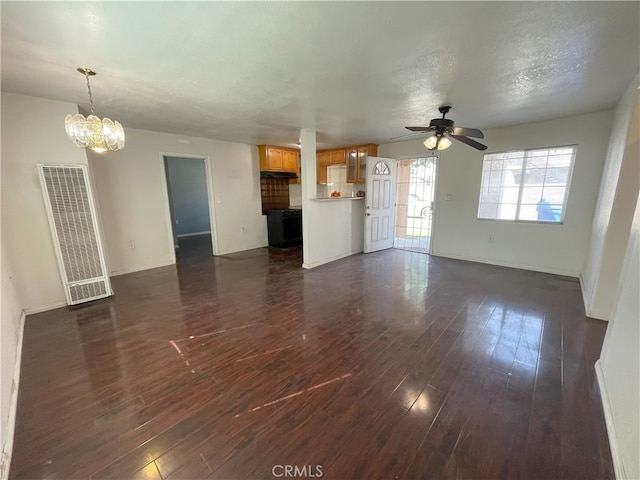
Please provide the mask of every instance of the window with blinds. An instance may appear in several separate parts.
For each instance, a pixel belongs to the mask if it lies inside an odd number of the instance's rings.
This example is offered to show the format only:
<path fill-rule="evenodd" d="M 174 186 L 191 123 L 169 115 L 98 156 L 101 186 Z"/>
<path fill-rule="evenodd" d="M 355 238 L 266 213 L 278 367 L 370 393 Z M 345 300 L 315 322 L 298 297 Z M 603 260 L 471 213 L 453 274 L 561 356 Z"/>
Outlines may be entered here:
<path fill-rule="evenodd" d="M 484 156 L 481 187 L 478 211 L 478 219 L 484 219 L 547 223 L 563 223 L 572 171 L 576 153 L 576 146 L 565 146 L 487 154 Z"/>

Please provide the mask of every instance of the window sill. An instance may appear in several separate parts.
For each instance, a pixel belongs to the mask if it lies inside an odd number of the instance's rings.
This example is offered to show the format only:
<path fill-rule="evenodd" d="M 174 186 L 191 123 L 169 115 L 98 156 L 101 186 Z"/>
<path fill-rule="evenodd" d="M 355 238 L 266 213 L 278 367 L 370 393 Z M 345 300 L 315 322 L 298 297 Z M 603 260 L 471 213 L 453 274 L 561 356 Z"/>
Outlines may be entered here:
<path fill-rule="evenodd" d="M 533 224 L 556 225 L 564 225 L 564 221 L 553 222 L 551 221 L 524 220 L 514 220 L 502 219 L 480 218 L 476 218 L 477 220 L 482 221 L 493 221 L 507 223 L 505 222 L 514 223 Z"/>

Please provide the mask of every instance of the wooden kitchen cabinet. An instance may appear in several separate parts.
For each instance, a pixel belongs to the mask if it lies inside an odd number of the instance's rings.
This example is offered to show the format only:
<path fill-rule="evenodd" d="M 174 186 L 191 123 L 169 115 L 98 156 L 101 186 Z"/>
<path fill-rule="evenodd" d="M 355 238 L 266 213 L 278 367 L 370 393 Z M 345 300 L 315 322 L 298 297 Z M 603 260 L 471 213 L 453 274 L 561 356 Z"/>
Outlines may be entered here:
<path fill-rule="evenodd" d="M 366 160 L 368 156 L 377 156 L 377 145 L 373 144 L 368 144 L 359 146 L 349 147 L 346 149 L 347 155 L 347 182 L 352 183 L 364 183 L 366 180 Z"/>
<path fill-rule="evenodd" d="M 299 152 L 291 150 L 282 150 L 283 168 L 284 171 L 292 171 L 297 173 L 298 169 L 298 162 Z"/>
<path fill-rule="evenodd" d="M 346 149 L 342 149 L 330 150 L 325 150 L 317 152 L 317 162 L 319 166 L 325 167 L 331 165 L 337 165 L 346 163 Z"/>
<path fill-rule="evenodd" d="M 317 184 L 326 184 L 327 182 L 327 166 L 321 166 L 319 163 L 317 166 Z"/>
<path fill-rule="evenodd" d="M 331 163 L 331 151 L 318 151 L 316 154 L 316 184 L 327 184 L 327 168 Z"/>
<path fill-rule="evenodd" d="M 359 146 L 330 150 L 325 150 L 317 152 L 317 183 L 322 184 L 327 183 L 327 167 L 331 165 L 347 165 L 347 182 L 354 183 L 364 183 L 366 176 L 366 158 L 369 156 L 376 156 L 378 146 L 374 144 L 368 144 Z"/>
<path fill-rule="evenodd" d="M 297 150 L 284 147 L 265 145 L 258 145 L 260 165 L 260 171 L 287 172 L 298 173 L 299 153 Z"/>
<path fill-rule="evenodd" d="M 330 162 L 332 165 L 345 164 L 346 160 L 346 149 L 340 149 L 338 150 L 333 150 L 329 152 L 330 154 Z"/>
<path fill-rule="evenodd" d="M 331 163 L 331 151 L 319 151 L 321 152 L 317 152 L 317 162 L 318 166 L 322 167 L 326 167 L 330 165 Z"/>
<path fill-rule="evenodd" d="M 327 183 L 327 167 L 331 165 L 336 165 L 345 164 L 346 158 L 346 149 L 338 149 L 334 150 L 326 150 L 317 152 L 317 184 L 323 184 Z"/>

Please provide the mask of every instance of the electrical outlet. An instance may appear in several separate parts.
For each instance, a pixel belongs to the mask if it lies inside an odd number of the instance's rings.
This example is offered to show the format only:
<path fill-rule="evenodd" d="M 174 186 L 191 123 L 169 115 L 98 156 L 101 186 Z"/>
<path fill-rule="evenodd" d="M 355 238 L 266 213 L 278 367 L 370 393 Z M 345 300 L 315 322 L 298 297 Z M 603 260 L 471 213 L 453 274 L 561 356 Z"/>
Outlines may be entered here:
<path fill-rule="evenodd" d="M 491 235 L 488 235 L 488 242 L 492 243 L 494 241 L 494 237 L 491 233 Z"/>
<path fill-rule="evenodd" d="M 133 241 L 129 241 L 129 248 L 131 249 L 135 249 L 136 247 L 135 242 Z"/>
<path fill-rule="evenodd" d="M 241 231 L 244 235 L 245 231 L 245 227 L 241 227 Z"/>
<path fill-rule="evenodd" d="M 445 201 L 451 201 L 453 199 L 453 195 L 451 194 L 446 194 L 445 197 Z"/>

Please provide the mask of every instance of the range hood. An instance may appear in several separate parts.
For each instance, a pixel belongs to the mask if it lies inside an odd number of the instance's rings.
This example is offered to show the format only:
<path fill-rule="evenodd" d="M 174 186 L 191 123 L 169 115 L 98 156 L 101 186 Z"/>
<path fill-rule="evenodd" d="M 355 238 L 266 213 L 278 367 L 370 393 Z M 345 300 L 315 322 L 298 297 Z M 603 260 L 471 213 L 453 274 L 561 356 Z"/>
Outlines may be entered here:
<path fill-rule="evenodd" d="M 297 174 L 293 172 L 285 172 L 265 171 L 261 171 L 260 174 L 260 178 L 277 178 L 288 179 L 297 178 Z"/>

